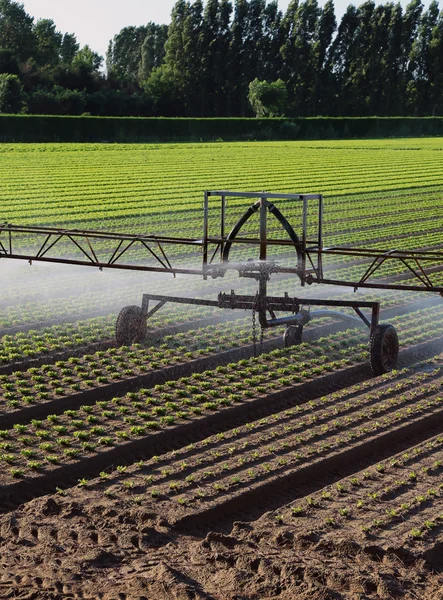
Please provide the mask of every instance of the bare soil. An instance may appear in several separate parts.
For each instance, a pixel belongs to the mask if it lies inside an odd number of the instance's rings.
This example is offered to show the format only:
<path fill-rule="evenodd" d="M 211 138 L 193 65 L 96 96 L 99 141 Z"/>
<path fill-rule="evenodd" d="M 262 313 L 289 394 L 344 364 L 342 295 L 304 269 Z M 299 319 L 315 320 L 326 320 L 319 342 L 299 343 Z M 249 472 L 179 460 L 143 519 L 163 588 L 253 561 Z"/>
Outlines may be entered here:
<path fill-rule="evenodd" d="M 1 560 L 0 597 L 52 599 L 71 598 L 133 599 L 215 599 L 219 600 L 262 599 L 384 599 L 401 598 L 431 600 L 442 598 L 443 575 L 428 558 L 441 553 L 442 539 L 424 552 L 412 552 L 410 547 L 393 544 L 387 551 L 369 541 L 357 541 L 352 528 L 326 539 L 307 529 L 301 533 L 296 526 L 270 524 L 266 516 L 252 523 L 235 521 L 229 532 L 201 531 L 178 533 L 159 513 L 136 508 L 119 499 L 107 500 L 90 492 L 76 489 L 69 497 L 49 496 L 34 501 L 0 520 Z"/>
<path fill-rule="evenodd" d="M 287 486 L 288 476 L 297 469 L 289 463 L 269 472 L 271 442 L 276 460 L 286 457 L 287 446 L 314 447 L 295 437 L 301 415 L 267 411 L 273 417 L 269 423 L 265 419 L 233 429 L 192 444 L 181 439 L 181 449 L 129 466 L 97 479 L 28 502 L 0 516 L 0 598 L 45 599 L 84 598 L 114 600 L 145 599 L 286 600 L 389 600 L 397 598 L 432 600 L 443 598 L 443 440 L 440 422 L 428 423 L 427 430 L 402 436 L 400 447 L 381 430 L 374 434 L 371 447 L 359 455 L 356 445 L 338 444 L 336 462 L 331 462 L 332 450 L 320 456 L 320 468 L 307 469 Z M 395 387 L 402 383 L 404 372 L 389 381 L 374 379 L 344 395 L 348 416 L 354 412 L 349 400 L 363 396 L 370 406 L 374 405 L 373 394 L 383 392 L 383 403 L 395 397 Z M 420 391 L 424 399 L 439 399 L 442 377 L 434 368 L 443 363 L 442 357 L 418 366 L 410 373 L 437 373 L 422 381 Z M 177 480 L 176 471 L 181 468 L 184 488 L 172 493 L 170 483 Z M 239 474 L 240 484 L 220 489 L 214 487 Z M 224 452 L 235 446 L 242 451 L 225 459 Z M 318 419 L 311 431 L 328 421 L 317 411 Z M 248 452 L 255 462 L 237 463 Z M 260 476 L 246 479 L 252 467 Z M 402 394 L 415 392 L 413 381 Z M 327 439 L 326 433 L 314 443 L 320 444 Z M 152 494 L 152 484 L 161 494 Z M 248 441 L 247 451 L 239 444 Z"/>

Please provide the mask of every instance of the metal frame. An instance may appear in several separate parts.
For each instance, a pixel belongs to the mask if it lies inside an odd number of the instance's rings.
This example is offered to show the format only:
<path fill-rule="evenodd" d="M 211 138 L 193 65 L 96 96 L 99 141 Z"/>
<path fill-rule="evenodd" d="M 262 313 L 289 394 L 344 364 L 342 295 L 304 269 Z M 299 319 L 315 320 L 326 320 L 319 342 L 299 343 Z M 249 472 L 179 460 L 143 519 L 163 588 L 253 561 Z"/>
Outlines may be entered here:
<path fill-rule="evenodd" d="M 333 308 L 352 307 L 358 317 L 335 312 L 330 313 L 341 318 L 362 320 L 373 331 L 379 322 L 379 302 L 321 300 L 290 297 L 268 297 L 267 284 L 271 274 L 297 274 L 302 286 L 314 283 L 363 288 L 437 292 L 443 296 L 443 287 L 432 284 L 431 271 L 424 266 L 430 261 L 440 261 L 438 271 L 443 270 L 443 252 L 359 249 L 341 247 L 323 248 L 323 196 L 319 194 L 273 194 L 265 192 L 206 191 L 204 195 L 203 214 L 203 237 L 199 239 L 151 235 L 139 235 L 40 227 L 21 227 L 5 223 L 0 225 L 0 258 L 6 258 L 55 263 L 163 273 L 197 275 L 207 278 L 223 277 L 228 270 L 236 269 L 240 276 L 256 279 L 259 285 L 256 296 L 237 295 L 233 290 L 230 294 L 219 294 L 217 301 L 149 294 L 143 294 L 142 311 L 148 319 L 167 302 L 211 306 L 227 309 L 248 309 L 257 313 L 262 328 L 294 324 L 302 326 L 311 319 L 310 307 L 320 305 Z M 372 261 L 358 281 L 328 280 L 323 275 L 323 258 L 330 255 L 368 259 Z M 201 248 L 203 265 L 199 270 L 173 266 L 167 255 L 166 247 L 171 244 Z M 420 284 L 413 285 L 369 280 L 388 259 L 400 261 Z M 274 204 L 272 200 L 290 200 L 302 203 L 301 235 L 297 236 L 291 225 Z M 227 201 L 230 197 L 256 200 L 226 235 L 226 221 Z M 268 248 L 273 246 L 289 246 L 295 249 L 297 259 L 295 267 L 285 267 L 268 260 Z M 233 242 L 237 244 L 259 246 L 259 260 L 237 263 L 229 261 L 229 253 Z M 220 197 L 220 236 L 209 235 L 209 200 Z M 15 249 L 19 236 L 24 234 L 42 239 L 38 251 L 30 255 Z M 249 218 L 259 212 L 259 238 L 239 237 L 240 230 Z M 274 215 L 290 238 L 285 240 L 268 237 L 268 215 Z M 59 258 L 53 251 L 62 242 L 68 242 L 83 255 L 81 259 Z M 144 252 L 145 258 L 155 259 L 157 265 L 139 264 L 128 259 L 128 251 L 137 247 Z M 314 205 L 318 220 L 316 234 L 312 240 L 308 238 L 309 209 Z M 105 240 L 113 244 L 109 258 L 100 260 L 97 245 Z M 362 313 L 362 308 L 372 309 L 370 320 Z M 276 312 L 290 312 L 291 316 L 277 317 Z M 154 301 L 158 304 L 149 311 L 149 301 Z"/>
<path fill-rule="evenodd" d="M 224 309 L 232 309 L 251 310 L 257 313 L 262 329 L 284 325 L 306 325 L 313 317 L 332 316 L 342 320 L 354 322 L 363 322 L 370 330 L 370 335 L 379 323 L 380 303 L 371 301 L 349 301 L 299 298 L 291 297 L 286 293 L 284 297 L 267 297 L 265 288 L 261 288 L 255 296 L 247 295 L 237 295 L 233 289 L 230 293 L 220 293 L 217 300 L 202 299 L 153 294 L 143 294 L 142 307 L 143 313 L 147 319 L 151 317 L 168 302 L 182 304 L 214 307 Z M 334 311 L 319 311 L 311 312 L 310 306 L 325 306 L 333 308 L 352 308 L 358 317 Z M 371 309 L 371 316 L 369 320 L 361 310 L 363 308 Z M 290 312 L 291 316 L 279 317 L 275 316 L 277 312 Z M 151 301 L 158 303 L 149 311 Z M 270 318 L 266 317 L 269 312 Z"/>

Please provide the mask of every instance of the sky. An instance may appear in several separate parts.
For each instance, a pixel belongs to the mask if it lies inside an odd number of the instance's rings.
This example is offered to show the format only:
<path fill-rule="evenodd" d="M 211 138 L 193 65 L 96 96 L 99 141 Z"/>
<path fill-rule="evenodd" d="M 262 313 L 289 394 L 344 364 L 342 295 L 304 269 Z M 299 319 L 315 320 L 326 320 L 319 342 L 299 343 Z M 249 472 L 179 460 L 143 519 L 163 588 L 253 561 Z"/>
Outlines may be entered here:
<path fill-rule="evenodd" d="M 41 18 L 48 18 L 53 20 L 58 30 L 64 33 L 74 33 L 82 46 L 87 44 L 96 52 L 105 57 L 109 41 L 123 28 L 127 26 L 137 26 L 145 24 L 151 21 L 161 24 L 168 24 L 170 20 L 170 14 L 176 0 L 122 0 L 79 0 L 19 0 L 24 6 L 26 12 L 37 20 Z M 364 0 L 335 0 L 334 4 L 338 21 L 345 11 L 348 4 L 360 5 Z M 278 0 L 279 7 L 282 11 L 286 10 L 290 0 Z M 401 0 L 404 7 L 408 0 Z M 324 5 L 323 1 L 319 0 L 319 4 Z"/>

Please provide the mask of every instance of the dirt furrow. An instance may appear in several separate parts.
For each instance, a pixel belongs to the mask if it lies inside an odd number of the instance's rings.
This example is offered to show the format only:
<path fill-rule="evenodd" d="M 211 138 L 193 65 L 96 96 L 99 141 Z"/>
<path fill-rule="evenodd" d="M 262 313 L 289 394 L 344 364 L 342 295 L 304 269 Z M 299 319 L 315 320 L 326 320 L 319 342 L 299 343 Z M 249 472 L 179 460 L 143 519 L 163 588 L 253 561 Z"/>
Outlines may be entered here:
<path fill-rule="evenodd" d="M 369 378 L 371 374 L 369 365 L 357 365 L 295 386 L 236 406 L 227 408 L 210 415 L 196 418 L 191 422 L 153 433 L 146 437 L 130 441 L 100 453 L 63 466 L 31 479 L 20 481 L 0 489 L 1 510 L 11 510 L 22 502 L 54 491 L 56 486 L 63 487 L 73 485 L 81 478 L 90 478 L 113 465 L 133 462 L 150 458 L 204 439 L 210 435 L 223 432 L 319 397 L 361 382 Z M 411 347 L 403 352 L 401 366 L 406 366 L 420 360 L 434 356 L 437 348 L 441 348 L 443 337 L 428 343 Z M 434 417 L 436 423 L 438 418 Z"/>
<path fill-rule="evenodd" d="M 349 448 L 327 455 L 308 465 L 281 476 L 277 476 L 238 495 L 219 502 L 214 506 L 194 513 L 177 520 L 173 525 L 179 530 L 189 532 L 199 529 L 212 529 L 218 531 L 229 531 L 234 521 L 255 520 L 268 511 L 277 509 L 297 498 L 316 492 L 327 485 L 334 483 L 393 455 L 409 448 L 442 432 L 443 428 L 443 408 L 425 417 L 412 420 L 407 425 L 403 424 L 380 435 L 375 436 Z"/>

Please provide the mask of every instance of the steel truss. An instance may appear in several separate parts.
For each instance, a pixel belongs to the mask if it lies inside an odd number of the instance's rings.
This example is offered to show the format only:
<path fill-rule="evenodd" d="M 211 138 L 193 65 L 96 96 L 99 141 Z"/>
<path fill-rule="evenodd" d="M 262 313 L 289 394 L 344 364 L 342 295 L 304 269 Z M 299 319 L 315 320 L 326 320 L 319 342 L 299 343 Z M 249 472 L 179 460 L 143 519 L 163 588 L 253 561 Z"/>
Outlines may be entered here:
<path fill-rule="evenodd" d="M 298 277 L 302 286 L 315 283 L 361 288 L 430 292 L 443 294 L 443 286 L 434 283 L 432 277 L 443 270 L 443 251 L 406 251 L 395 249 L 384 250 L 363 248 L 323 247 L 323 197 L 319 194 L 280 194 L 222 191 L 207 191 L 204 196 L 203 219 L 203 235 L 200 239 L 181 237 L 113 233 L 98 231 L 0 224 L 0 258 L 6 258 L 62 264 L 81 265 L 105 268 L 201 276 L 205 279 L 223 277 L 228 270 L 237 270 L 240 276 L 258 280 L 258 290 L 255 296 L 220 293 L 217 300 L 210 300 L 149 294 L 144 294 L 141 307 L 124 307 L 117 321 L 117 342 L 127 344 L 143 338 L 146 328 L 146 321 L 168 302 L 219 307 L 223 309 L 247 309 L 258 315 L 261 329 L 282 325 L 286 326 L 285 341 L 300 342 L 303 326 L 314 316 L 330 315 L 340 319 L 361 321 L 370 328 L 371 360 L 375 372 L 390 370 L 395 363 L 398 346 L 397 335 L 391 326 L 379 326 L 379 302 L 321 300 L 292 297 L 287 293 L 282 297 L 270 297 L 267 293 L 267 284 L 272 274 L 292 274 Z M 329 256 L 341 256 L 354 259 L 354 265 L 365 261 L 371 263 L 362 265 L 362 276 L 351 281 L 328 279 L 323 274 L 323 260 Z M 197 248 L 202 252 L 202 267 L 193 269 L 173 265 L 167 251 L 169 245 Z M 227 232 L 227 201 L 228 197 L 243 198 L 255 201 L 238 220 L 234 227 Z M 299 236 L 273 200 L 301 202 L 301 231 Z M 385 263 L 399 261 L 412 277 L 413 283 L 399 281 L 398 277 L 387 279 L 373 279 Z M 245 262 L 235 262 L 229 259 L 233 244 L 258 247 L 259 259 Z M 287 246 L 294 251 L 293 266 L 283 266 L 268 258 L 268 250 L 275 246 Z M 218 225 L 219 235 L 210 235 L 209 206 L 210 197 L 218 199 L 220 208 Z M 259 237 L 240 236 L 241 229 L 256 212 L 259 217 Z M 268 234 L 268 219 L 275 218 L 287 235 L 287 239 L 272 238 Z M 352 308 L 357 316 L 326 310 L 311 312 L 311 306 L 321 306 L 329 308 Z M 30 252 L 22 249 L 29 238 L 37 245 L 37 251 Z M 81 254 L 79 259 L 67 257 L 69 249 Z M 107 258 L 101 258 L 104 243 L 109 245 Z M 370 309 L 371 317 L 366 316 L 361 309 Z M 314 235 L 308 237 L 308 228 L 314 229 Z M 134 250 L 138 250 L 136 259 L 129 254 Z M 291 313 L 285 316 L 277 316 L 278 312 Z M 314 210 L 314 225 L 309 221 Z M 150 302 L 157 302 L 150 310 Z M 153 258 L 154 264 L 146 263 Z"/>
<path fill-rule="evenodd" d="M 237 270 L 241 276 L 258 279 L 273 274 L 296 274 L 302 285 L 315 283 L 360 288 L 437 292 L 443 295 L 443 287 L 432 282 L 432 275 L 443 271 L 443 252 L 433 251 L 406 251 L 394 249 L 377 249 L 338 247 L 323 248 L 323 197 L 318 194 L 278 194 L 218 191 L 205 192 L 203 235 L 201 239 L 153 235 L 112 233 L 101 231 L 31 226 L 17 226 L 6 223 L 0 224 L 0 258 L 95 267 L 101 269 L 106 268 L 201 276 L 205 278 L 223 276 L 227 270 Z M 362 275 L 354 280 L 337 280 L 324 277 L 323 270 L 324 257 L 341 256 L 371 263 L 362 265 Z M 184 268 L 173 264 L 167 250 L 170 245 L 197 248 L 202 252 L 202 268 Z M 301 236 L 297 235 L 292 226 L 270 199 L 298 201 L 302 203 Z M 227 201 L 229 197 L 257 199 L 242 216 L 230 232 L 226 232 Z M 415 283 L 398 283 L 395 278 L 373 280 L 383 265 L 393 261 L 400 262 L 408 271 Z M 268 247 L 287 246 L 295 248 L 294 267 L 281 266 L 268 258 Z M 240 263 L 230 261 L 229 256 L 233 244 L 259 247 L 259 260 Z M 220 236 L 209 236 L 209 201 L 211 197 L 220 197 Z M 259 212 L 260 226 L 259 238 L 239 236 L 241 229 L 255 212 Z M 267 223 L 269 214 L 276 218 L 288 235 L 288 239 L 269 238 Z M 316 203 L 317 230 L 313 239 L 308 239 L 309 209 Z M 37 249 L 31 253 L 22 249 L 27 237 L 37 244 Z M 107 258 L 99 258 L 103 251 L 99 247 L 106 241 L 110 247 Z M 69 251 L 80 252 L 80 258 L 68 258 Z M 130 257 L 128 253 L 137 249 L 137 259 Z M 154 264 L 146 264 L 149 259 L 154 259 Z"/>

